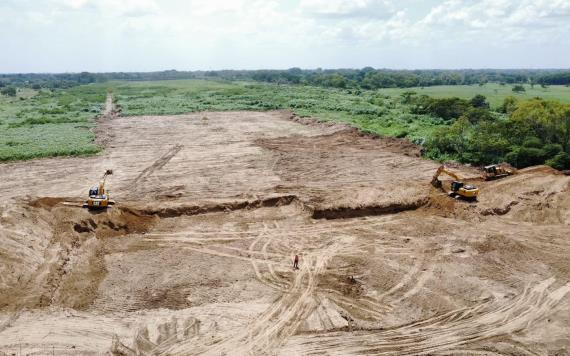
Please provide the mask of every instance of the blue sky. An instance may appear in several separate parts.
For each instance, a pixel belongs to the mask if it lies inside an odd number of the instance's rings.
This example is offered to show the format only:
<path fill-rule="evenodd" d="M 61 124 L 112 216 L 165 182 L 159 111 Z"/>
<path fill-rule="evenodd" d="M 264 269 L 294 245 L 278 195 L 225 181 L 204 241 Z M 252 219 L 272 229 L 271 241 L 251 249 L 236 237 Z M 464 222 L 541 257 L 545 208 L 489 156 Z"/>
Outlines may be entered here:
<path fill-rule="evenodd" d="M 0 57 L 0 72 L 148 71 L 169 69 L 188 70 L 211 69 L 306 68 L 374 67 L 385 68 L 570 68 L 570 0 L 287 0 L 64 0 L 0 0 L 0 38 L 3 53 Z"/>

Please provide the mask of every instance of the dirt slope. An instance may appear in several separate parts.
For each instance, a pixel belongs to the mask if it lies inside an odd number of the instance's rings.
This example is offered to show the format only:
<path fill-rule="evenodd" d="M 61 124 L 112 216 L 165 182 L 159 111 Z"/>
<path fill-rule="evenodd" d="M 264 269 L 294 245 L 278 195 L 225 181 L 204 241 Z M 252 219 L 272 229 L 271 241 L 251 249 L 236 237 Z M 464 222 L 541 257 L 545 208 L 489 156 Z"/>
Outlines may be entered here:
<path fill-rule="evenodd" d="M 570 250 L 570 178 L 544 167 L 523 170 L 513 177 L 491 182 L 474 181 L 482 189 L 478 203 L 455 201 L 428 184 L 438 164 L 418 158 L 418 148 L 401 141 L 367 137 L 341 126 L 326 126 L 290 117 L 286 112 L 228 112 L 159 117 L 117 117 L 112 110 L 100 121 L 98 136 L 105 139 L 106 151 L 97 157 L 49 159 L 0 165 L 0 351 L 6 354 L 95 354 L 135 355 L 252 354 L 411 354 L 471 355 L 488 354 L 566 354 L 570 347 L 570 269 L 567 261 Z M 115 170 L 107 183 L 118 204 L 107 212 L 91 213 L 75 206 L 106 169 Z M 477 176 L 471 168 L 457 168 L 466 178 Z M 300 270 L 291 267 L 293 255 L 301 255 Z"/>

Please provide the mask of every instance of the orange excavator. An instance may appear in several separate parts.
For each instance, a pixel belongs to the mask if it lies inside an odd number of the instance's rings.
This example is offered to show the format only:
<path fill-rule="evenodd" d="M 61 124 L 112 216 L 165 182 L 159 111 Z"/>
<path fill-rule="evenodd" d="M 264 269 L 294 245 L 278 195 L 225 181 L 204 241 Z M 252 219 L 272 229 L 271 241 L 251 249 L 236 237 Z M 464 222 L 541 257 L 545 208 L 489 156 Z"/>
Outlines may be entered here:
<path fill-rule="evenodd" d="M 105 186 L 107 177 L 113 174 L 113 170 L 106 170 L 98 186 L 92 187 L 89 191 L 89 196 L 87 200 L 83 206 L 91 210 L 106 209 L 115 202 L 110 199 L 109 191 L 106 190 Z"/>
<path fill-rule="evenodd" d="M 478 188 L 474 186 L 465 184 L 466 183 L 462 182 L 458 175 L 452 172 L 446 167 L 443 165 L 441 165 L 436 172 L 433 177 L 431 183 L 434 187 L 439 188 L 443 187 L 442 181 L 438 179 L 441 174 L 446 174 L 454 179 L 451 184 L 451 189 L 448 193 L 449 196 L 456 198 L 462 198 L 468 200 L 476 200 L 478 196 L 479 192 Z"/>

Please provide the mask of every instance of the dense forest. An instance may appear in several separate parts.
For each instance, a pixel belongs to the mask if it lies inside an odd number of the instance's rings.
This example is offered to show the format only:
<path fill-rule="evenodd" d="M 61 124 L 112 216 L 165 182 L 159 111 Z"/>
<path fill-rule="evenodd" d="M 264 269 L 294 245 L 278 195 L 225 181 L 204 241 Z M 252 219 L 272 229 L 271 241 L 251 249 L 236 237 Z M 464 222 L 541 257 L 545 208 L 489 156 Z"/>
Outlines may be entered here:
<path fill-rule="evenodd" d="M 305 70 L 298 68 L 293 68 L 286 70 L 231 70 L 209 71 L 180 71 L 172 70 L 156 72 L 75 73 L 53 74 L 0 74 L 0 87 L 61 88 L 68 88 L 76 85 L 113 80 L 141 81 L 187 79 L 209 79 L 255 81 L 272 83 L 291 84 L 299 84 L 339 88 L 357 88 L 366 89 L 422 87 L 442 85 L 482 85 L 490 82 L 510 84 L 553 85 L 570 85 L 570 70 L 493 70 L 489 69 L 479 70 L 399 70 L 377 69 L 368 67 L 361 69 L 323 69 Z"/>
<path fill-rule="evenodd" d="M 403 100 L 411 103 L 413 111 L 432 115 L 445 119 L 449 123 L 436 130 L 426 142 L 427 156 L 439 160 L 452 160 L 479 165 L 505 161 L 519 168 L 542 164 L 546 164 L 561 170 L 570 169 L 570 105 L 538 98 L 524 101 L 520 101 L 514 97 L 507 97 L 498 112 L 491 111 L 485 97 L 478 95 L 470 100 L 455 98 L 436 99 L 423 96 L 417 97 L 409 93 L 403 96 Z"/>

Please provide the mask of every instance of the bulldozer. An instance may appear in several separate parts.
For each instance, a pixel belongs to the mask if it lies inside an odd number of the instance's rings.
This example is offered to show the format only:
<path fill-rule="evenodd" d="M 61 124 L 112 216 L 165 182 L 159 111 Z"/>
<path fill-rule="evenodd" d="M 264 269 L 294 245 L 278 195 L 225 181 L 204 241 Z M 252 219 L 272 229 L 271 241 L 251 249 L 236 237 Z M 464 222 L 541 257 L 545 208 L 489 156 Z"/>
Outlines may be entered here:
<path fill-rule="evenodd" d="M 503 178 L 511 175 L 515 173 L 511 170 L 501 165 L 495 164 L 493 165 L 486 166 L 483 168 L 483 172 L 484 170 L 483 176 L 486 181 L 491 180 Z"/>
<path fill-rule="evenodd" d="M 106 180 L 108 176 L 113 174 L 113 170 L 106 170 L 98 185 L 93 187 L 89 189 L 89 196 L 87 200 L 83 206 L 90 210 L 106 209 L 115 202 L 110 199 L 109 191 L 105 189 Z"/>
<path fill-rule="evenodd" d="M 446 167 L 443 165 L 441 165 L 436 172 L 433 177 L 431 183 L 434 187 L 439 188 L 443 188 L 443 184 L 441 180 L 438 179 L 441 174 L 446 174 L 454 179 L 451 184 L 451 187 L 448 195 L 455 198 L 461 198 L 467 200 L 476 200 L 478 196 L 479 192 L 478 188 L 471 185 L 467 185 L 463 182 L 461 180 L 458 175 L 452 172 Z"/>

